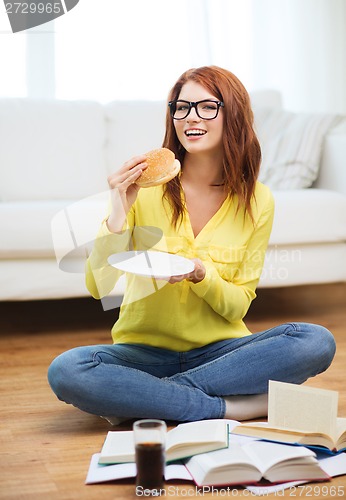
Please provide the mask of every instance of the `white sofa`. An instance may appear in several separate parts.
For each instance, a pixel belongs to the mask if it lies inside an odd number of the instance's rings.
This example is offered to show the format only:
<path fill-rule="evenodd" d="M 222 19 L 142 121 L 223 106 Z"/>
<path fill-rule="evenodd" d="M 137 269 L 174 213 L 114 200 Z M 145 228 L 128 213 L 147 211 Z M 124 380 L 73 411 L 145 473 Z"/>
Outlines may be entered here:
<path fill-rule="evenodd" d="M 51 299 L 88 296 L 83 273 L 85 254 L 107 209 L 108 196 L 106 178 L 111 171 L 121 166 L 126 159 L 161 145 L 164 126 L 165 102 L 114 102 L 104 105 L 95 102 L 73 101 L 48 101 L 21 99 L 1 99 L 0 105 L 0 300 L 18 300 Z M 328 132 L 323 144 L 318 176 L 312 187 L 304 189 L 274 190 L 276 214 L 264 269 L 259 287 L 272 287 L 346 281 L 346 121 L 344 120 Z M 256 118 L 265 109 L 281 109 L 280 95 L 275 91 L 253 93 L 252 97 Z M 120 303 L 124 284 L 121 280 L 113 292 L 114 301 L 111 307 Z M 265 131 L 258 122 L 259 133 L 265 143 Z"/>

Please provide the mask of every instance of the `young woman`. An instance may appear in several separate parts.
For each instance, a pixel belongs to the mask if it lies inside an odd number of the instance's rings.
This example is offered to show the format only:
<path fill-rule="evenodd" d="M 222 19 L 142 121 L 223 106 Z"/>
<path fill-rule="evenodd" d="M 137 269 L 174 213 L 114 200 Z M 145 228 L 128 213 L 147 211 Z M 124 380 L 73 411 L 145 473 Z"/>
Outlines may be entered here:
<path fill-rule="evenodd" d="M 248 94 L 239 80 L 230 72 L 217 67 L 203 67 L 185 72 L 170 91 L 164 146 L 172 150 L 181 163 L 181 175 L 163 186 L 141 189 L 135 182 L 146 167 L 145 156 L 134 157 L 108 178 L 112 200 L 110 213 L 103 222 L 86 269 L 87 286 L 94 297 L 101 298 L 112 290 L 119 274 L 106 260 L 110 255 L 128 248 L 131 242 L 138 249 L 152 248 L 182 255 L 193 261 L 194 271 L 159 282 L 153 290 L 151 279 L 129 274 L 119 318 L 112 330 L 113 344 L 74 348 L 56 358 L 49 369 L 49 381 L 58 398 L 87 412 L 105 417 L 114 424 L 117 418 L 156 418 L 181 421 L 216 418 L 248 419 L 267 415 L 268 383 L 270 379 L 300 384 L 328 368 L 335 354 L 335 342 L 330 332 L 321 326 L 303 323 L 287 323 L 260 333 L 250 333 L 243 321 L 253 299 L 262 268 L 272 224 L 274 207 L 270 189 L 257 181 L 261 158 L 260 147 L 253 128 L 253 115 Z"/>

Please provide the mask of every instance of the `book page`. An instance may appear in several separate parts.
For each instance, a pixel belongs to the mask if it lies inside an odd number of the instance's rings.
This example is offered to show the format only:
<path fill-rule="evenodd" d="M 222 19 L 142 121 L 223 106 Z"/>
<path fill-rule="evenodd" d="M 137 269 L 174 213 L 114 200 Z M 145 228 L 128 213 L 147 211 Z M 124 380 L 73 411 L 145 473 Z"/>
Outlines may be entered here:
<path fill-rule="evenodd" d="M 318 432 L 326 434 L 334 438 L 336 431 L 337 412 L 338 402 L 338 392 L 298 385 L 273 381 L 269 381 L 268 423 L 269 426 L 295 431 L 308 432 Z"/>
<path fill-rule="evenodd" d="M 215 419 L 215 420 L 196 421 L 178 425 L 178 426 L 167 433 L 167 442 L 166 446 L 167 450 L 179 444 L 192 445 L 196 443 L 199 444 L 204 442 L 211 443 L 209 442 L 221 443 L 226 442 L 228 427 L 226 420 Z"/>
<path fill-rule="evenodd" d="M 248 454 L 244 450 L 240 444 L 234 443 L 231 447 L 206 453 L 195 455 L 188 459 L 185 463 L 186 466 L 190 471 L 195 472 L 196 467 L 194 467 L 194 463 L 198 465 L 198 469 L 208 472 L 219 468 L 223 469 L 232 465 L 238 465 L 239 469 L 249 467 L 253 469 L 257 468 Z"/>
<path fill-rule="evenodd" d="M 165 469 L 165 479 L 166 481 L 179 479 L 182 480 L 192 481 L 193 479 L 191 475 L 183 463 L 173 463 L 171 464 L 166 464 Z"/>
<path fill-rule="evenodd" d="M 330 477 L 333 477 L 346 474 L 346 454 L 342 452 L 342 454 L 318 460 L 321 467 Z M 291 487 L 306 483 L 308 481 L 296 481 L 292 482 L 282 483 L 274 485 L 256 486 L 248 485 L 244 487 L 248 490 L 255 495 L 264 497 L 265 496 L 267 497 L 269 494 L 279 492 L 287 488 L 291 488 Z"/>
<path fill-rule="evenodd" d="M 272 443 L 259 440 L 255 440 L 243 445 L 243 449 L 249 456 L 258 469 L 261 471 L 262 475 L 272 467 L 277 464 L 284 461 L 292 461 L 292 459 L 298 459 L 310 457 L 314 457 L 315 453 L 307 448 L 300 446 L 288 446 L 284 444 Z"/>
<path fill-rule="evenodd" d="M 346 453 L 341 453 L 341 454 L 325 458 L 319 460 L 319 462 L 324 471 L 332 477 L 334 477 L 346 474 Z"/>
<path fill-rule="evenodd" d="M 341 441 L 344 442 L 346 441 L 346 418 L 337 418 L 336 429 L 336 436 L 335 441 L 336 441 L 342 437 Z"/>
<path fill-rule="evenodd" d="M 85 483 L 90 484 L 115 480 L 134 477 L 136 476 L 136 467 L 135 463 L 130 463 L 110 465 L 105 466 L 98 463 L 100 456 L 99 452 L 92 456 L 87 475 Z"/>
<path fill-rule="evenodd" d="M 128 457 L 134 459 L 135 452 L 135 448 L 133 436 L 133 431 L 108 431 L 105 441 L 102 448 L 101 455 L 105 457 Z"/>
<path fill-rule="evenodd" d="M 129 463 L 109 465 L 100 465 L 98 462 L 100 457 L 100 453 L 97 453 L 92 456 L 85 483 L 90 484 L 98 483 L 134 477 L 136 476 L 136 463 Z M 165 466 L 165 480 L 179 479 L 182 480 L 192 481 L 191 475 L 182 462 Z"/>

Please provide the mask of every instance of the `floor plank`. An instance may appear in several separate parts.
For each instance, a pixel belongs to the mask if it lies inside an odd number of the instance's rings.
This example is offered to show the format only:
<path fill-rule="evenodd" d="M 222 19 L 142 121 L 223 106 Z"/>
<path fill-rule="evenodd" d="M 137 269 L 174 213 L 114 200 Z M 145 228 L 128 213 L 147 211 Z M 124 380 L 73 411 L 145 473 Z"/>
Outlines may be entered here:
<path fill-rule="evenodd" d="M 89 299 L 80 300 L 0 303 L 0 402 L 1 406 L 0 449 L 0 498 L 8 500 L 67 499 L 127 499 L 135 497 L 133 481 L 124 481 L 86 487 L 84 483 L 91 455 L 100 450 L 105 436 L 110 427 L 106 421 L 82 412 L 57 400 L 51 391 L 46 378 L 47 368 L 52 359 L 62 351 L 82 344 L 106 343 L 110 341 L 110 329 L 118 311 L 103 312 L 99 302 Z M 305 321 L 323 324 L 333 332 L 337 341 L 337 353 L 332 366 L 327 372 L 307 382 L 310 386 L 339 390 L 339 415 L 346 417 L 346 392 L 344 387 L 346 358 L 346 284 L 309 287 L 298 287 L 286 289 L 260 290 L 247 319 L 247 323 L 252 331 L 259 331 L 287 321 Z M 323 498 L 340 497 L 337 490 L 333 491 L 332 486 L 346 488 L 346 475 L 324 484 L 329 488 Z M 177 496 L 193 498 L 198 495 L 191 483 L 175 483 Z M 308 490 L 296 492 L 294 496 L 307 496 Z M 237 497 L 248 496 L 241 489 L 237 489 Z M 121 428 L 128 429 L 131 424 L 124 424 Z M 292 491 L 286 491 L 284 496 L 289 496 Z M 216 493 L 203 495 L 211 498 Z M 309 496 L 318 496 L 311 491 Z"/>

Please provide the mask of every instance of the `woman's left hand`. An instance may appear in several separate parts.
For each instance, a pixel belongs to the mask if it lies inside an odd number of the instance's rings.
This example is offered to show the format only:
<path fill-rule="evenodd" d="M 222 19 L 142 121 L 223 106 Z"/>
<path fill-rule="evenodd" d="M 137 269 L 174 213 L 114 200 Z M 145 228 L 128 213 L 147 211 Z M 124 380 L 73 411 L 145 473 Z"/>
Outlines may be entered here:
<path fill-rule="evenodd" d="M 194 283 L 198 283 L 204 279 L 206 272 L 205 266 L 201 260 L 197 258 L 193 259 L 190 259 L 194 262 L 195 266 L 193 271 L 189 273 L 176 276 L 172 276 L 169 280 L 169 283 L 173 284 L 181 281 L 186 280 L 190 281 Z"/>

